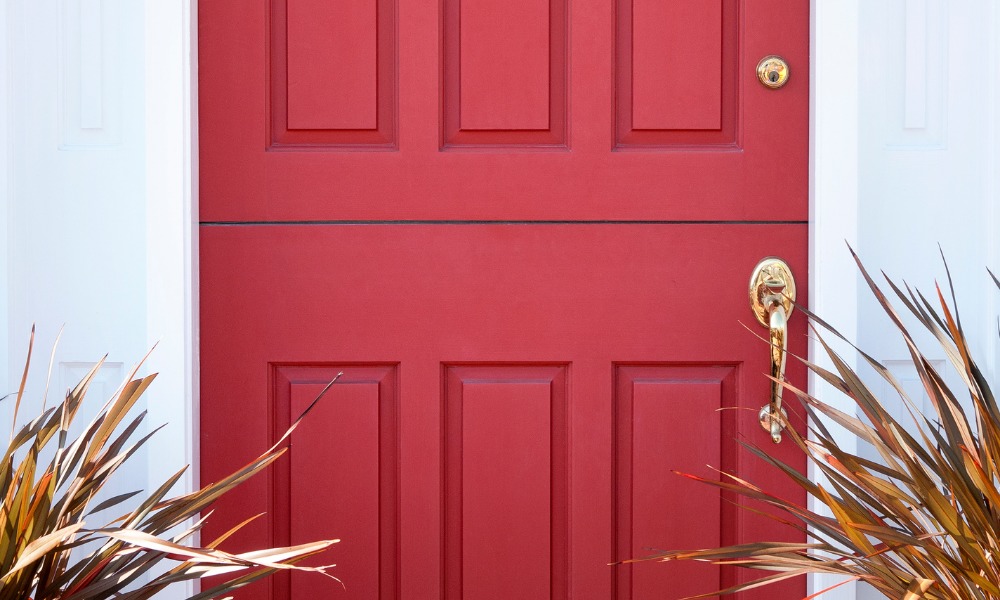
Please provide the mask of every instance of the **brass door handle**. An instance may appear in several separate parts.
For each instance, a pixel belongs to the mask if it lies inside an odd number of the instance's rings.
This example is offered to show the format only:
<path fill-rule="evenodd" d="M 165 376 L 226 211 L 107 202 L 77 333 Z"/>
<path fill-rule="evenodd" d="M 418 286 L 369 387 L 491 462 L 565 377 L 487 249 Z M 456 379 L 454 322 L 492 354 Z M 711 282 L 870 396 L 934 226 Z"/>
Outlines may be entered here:
<path fill-rule="evenodd" d="M 761 260 L 755 268 L 750 280 L 749 294 L 751 307 L 759 323 L 769 329 L 771 364 L 770 374 L 771 378 L 769 403 L 763 406 L 759 413 L 759 419 L 763 428 L 769 432 L 774 443 L 780 443 L 782 438 L 781 431 L 785 428 L 787 420 L 787 412 L 782 406 L 783 381 L 787 354 L 787 321 L 794 309 L 795 289 L 795 282 L 788 265 L 781 259 L 774 257 L 768 257 Z"/>

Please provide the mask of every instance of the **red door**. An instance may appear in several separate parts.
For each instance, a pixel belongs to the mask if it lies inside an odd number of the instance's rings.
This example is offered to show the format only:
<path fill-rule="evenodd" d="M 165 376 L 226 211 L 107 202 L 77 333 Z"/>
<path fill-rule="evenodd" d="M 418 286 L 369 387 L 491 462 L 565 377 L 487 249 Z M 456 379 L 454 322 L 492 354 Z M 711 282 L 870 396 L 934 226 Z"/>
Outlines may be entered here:
<path fill-rule="evenodd" d="M 730 584 L 746 574 L 702 566 L 650 564 L 612 568 L 606 563 L 664 548 L 716 545 L 779 535 L 711 489 L 680 479 L 671 470 L 711 474 L 708 464 L 793 495 L 787 483 L 739 449 L 738 440 L 771 445 L 755 416 L 768 397 L 768 348 L 739 323 L 754 323 L 745 293 L 752 268 L 766 254 L 788 260 L 806 302 L 808 4 L 794 0 L 303 0 L 202 0 L 200 8 L 202 479 L 210 482 L 266 447 L 334 374 L 344 370 L 342 382 L 293 438 L 290 454 L 270 473 L 220 505 L 211 525 L 216 533 L 257 512 L 269 512 L 231 542 L 238 546 L 285 544 L 325 537 L 343 538 L 330 556 L 347 592 L 318 577 L 277 578 L 240 592 L 238 598 L 479 599 L 635 599 L 680 597 Z M 782 54 L 793 70 L 787 86 L 770 91 L 755 80 L 756 61 L 768 54 Z M 794 315 L 789 336 L 792 352 L 805 352 L 804 318 Z M 748 596 L 790 598 L 805 595 L 802 582 Z M 790 360 L 789 378 L 802 383 L 805 372 Z M 775 451 L 796 462 L 788 441 Z"/>

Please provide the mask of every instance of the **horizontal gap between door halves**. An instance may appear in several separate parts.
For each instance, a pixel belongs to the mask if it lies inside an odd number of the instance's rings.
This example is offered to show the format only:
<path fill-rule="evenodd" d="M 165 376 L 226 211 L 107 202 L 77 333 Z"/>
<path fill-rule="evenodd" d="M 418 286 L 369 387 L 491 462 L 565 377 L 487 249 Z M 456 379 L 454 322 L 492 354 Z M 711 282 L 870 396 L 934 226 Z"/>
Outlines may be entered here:
<path fill-rule="evenodd" d="M 307 226 L 352 225 L 807 225 L 809 221 L 801 220 L 746 221 L 736 220 L 564 220 L 302 220 L 300 221 L 202 221 L 199 225 L 209 227 L 246 226 Z"/>

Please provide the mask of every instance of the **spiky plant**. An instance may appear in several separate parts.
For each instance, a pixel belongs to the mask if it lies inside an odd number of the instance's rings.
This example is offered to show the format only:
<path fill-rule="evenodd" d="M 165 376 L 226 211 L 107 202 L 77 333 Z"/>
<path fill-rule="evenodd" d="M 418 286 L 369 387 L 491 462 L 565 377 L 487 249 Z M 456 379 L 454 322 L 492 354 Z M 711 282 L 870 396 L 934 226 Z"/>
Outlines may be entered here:
<path fill-rule="evenodd" d="M 950 389 L 944 378 L 918 346 L 895 306 L 854 255 L 865 281 L 905 341 L 923 389 L 933 406 L 933 415 L 922 415 L 889 369 L 859 350 L 862 360 L 897 391 L 910 416 L 898 421 L 860 376 L 824 340 L 820 329 L 851 343 L 827 324 L 810 313 L 815 332 L 836 370 L 832 372 L 806 360 L 809 369 L 855 402 L 863 418 L 844 413 L 786 382 L 784 386 L 798 396 L 807 413 L 811 436 L 792 430 L 789 435 L 823 476 L 814 482 L 755 446 L 744 444 L 753 454 L 782 471 L 829 511 L 816 511 L 783 499 L 730 474 L 718 481 L 687 475 L 700 481 L 776 507 L 772 518 L 800 523 L 806 543 L 761 542 L 721 548 L 666 552 L 643 560 L 699 560 L 766 571 L 762 578 L 714 593 L 732 593 L 810 573 L 825 573 L 866 582 L 890 599 L 1000 600 L 1000 407 L 986 378 L 973 359 L 959 317 L 937 286 L 937 305 L 906 285 L 901 288 L 885 277 L 895 299 L 937 340 L 965 386 Z M 836 423 L 874 448 L 881 460 L 875 461 L 841 450 L 825 423 Z M 955 299 L 950 273 L 948 279 L 952 306 Z"/>
<path fill-rule="evenodd" d="M 146 599 L 174 583 L 222 574 L 229 577 L 192 597 L 196 600 L 220 596 L 278 571 L 295 570 L 315 572 L 335 580 L 325 567 L 308 567 L 295 564 L 304 558 L 321 552 L 339 540 L 320 541 L 289 547 L 230 554 L 217 548 L 224 540 L 254 519 L 249 519 L 202 548 L 189 544 L 209 515 L 201 515 L 221 496 L 268 466 L 285 452 L 283 444 L 302 418 L 297 419 L 277 444 L 228 477 L 190 493 L 167 497 L 186 469 L 181 469 L 126 514 L 98 525 L 96 513 L 121 505 L 139 492 L 117 496 L 98 503 L 94 499 L 111 477 L 155 432 L 133 440 L 146 413 L 129 414 L 156 375 L 137 377 L 138 367 L 79 435 L 71 439 L 70 430 L 90 384 L 104 361 L 98 362 L 61 403 L 44 411 L 17 430 L 17 411 L 22 405 L 35 330 L 19 388 L 14 398 L 14 427 L 0 469 L 0 600 L 137 600 Z"/>

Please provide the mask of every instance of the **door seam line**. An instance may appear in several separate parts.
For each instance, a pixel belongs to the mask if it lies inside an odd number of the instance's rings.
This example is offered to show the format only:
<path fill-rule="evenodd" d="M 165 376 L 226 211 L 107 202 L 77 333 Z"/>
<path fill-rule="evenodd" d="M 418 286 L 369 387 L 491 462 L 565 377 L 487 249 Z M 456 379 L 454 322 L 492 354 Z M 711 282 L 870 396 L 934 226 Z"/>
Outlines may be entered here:
<path fill-rule="evenodd" d="M 780 220 L 758 221 L 723 220 L 294 220 L 290 221 L 200 221 L 199 225 L 205 227 L 260 226 L 322 226 L 383 225 L 809 225 L 809 220 Z"/>

